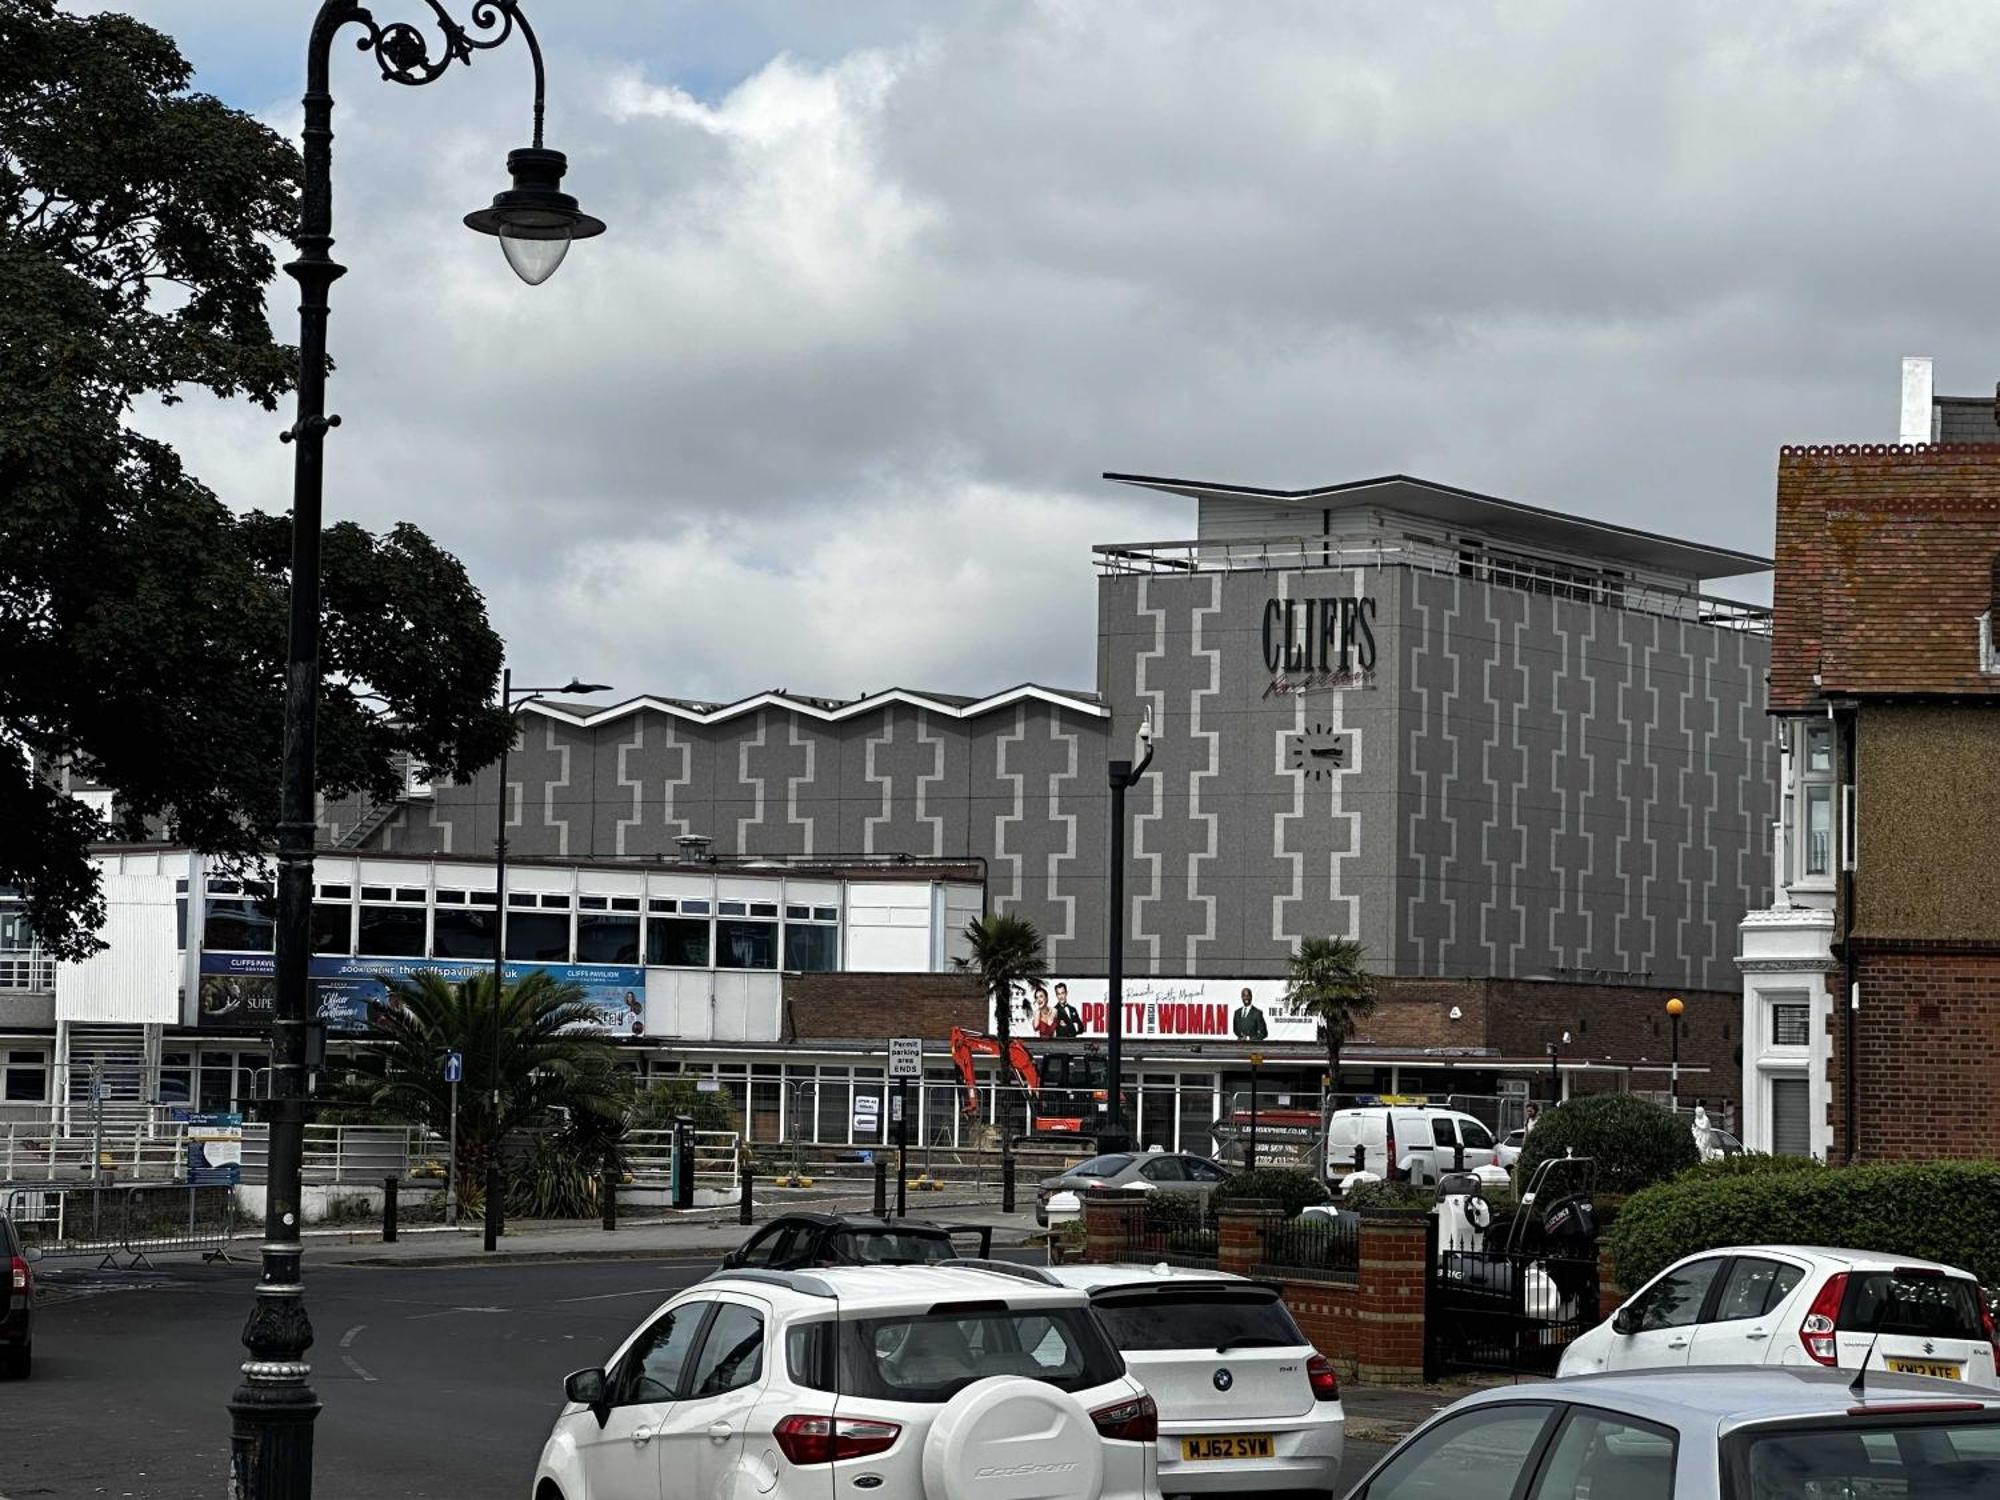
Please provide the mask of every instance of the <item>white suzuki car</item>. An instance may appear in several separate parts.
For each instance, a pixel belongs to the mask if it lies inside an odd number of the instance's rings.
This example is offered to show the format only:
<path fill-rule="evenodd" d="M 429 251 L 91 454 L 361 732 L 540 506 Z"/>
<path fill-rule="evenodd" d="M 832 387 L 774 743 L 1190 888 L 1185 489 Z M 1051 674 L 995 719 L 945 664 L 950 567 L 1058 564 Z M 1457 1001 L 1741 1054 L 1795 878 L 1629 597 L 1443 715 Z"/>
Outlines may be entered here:
<path fill-rule="evenodd" d="M 1135 1376 L 1159 1405 L 1158 1467 L 1160 1488 L 1165 1494 L 1230 1495 L 1293 1491 L 1326 1495 L 1335 1489 L 1343 1453 L 1344 1417 L 1335 1370 L 1303 1335 L 1274 1287 L 1219 1272 L 1123 1265 L 1092 1264 L 1049 1268 L 1046 1277 L 1090 1292 L 1092 1307 Z"/>
<path fill-rule="evenodd" d="M 601 1368 L 575 1372 L 536 1471 L 533 1500 L 821 1500 L 834 1495 L 903 1500 L 1148 1500 L 1156 1495 L 1157 1408 L 1106 1337 L 1081 1290 L 945 1262 L 934 1266 L 839 1267 L 809 1272 L 726 1271 L 678 1294 L 647 1319 Z"/>
<path fill-rule="evenodd" d="M 1863 1368 L 1937 1377 L 1997 1388 L 1995 1326 L 1978 1284 L 1970 1274 L 1950 1266 L 1869 1252 L 1790 1245 L 1726 1248 L 1689 1257 L 1668 1268 L 1624 1304 L 1614 1317 L 1569 1343 L 1557 1374 L 1699 1366 L 1755 1364 Z"/>

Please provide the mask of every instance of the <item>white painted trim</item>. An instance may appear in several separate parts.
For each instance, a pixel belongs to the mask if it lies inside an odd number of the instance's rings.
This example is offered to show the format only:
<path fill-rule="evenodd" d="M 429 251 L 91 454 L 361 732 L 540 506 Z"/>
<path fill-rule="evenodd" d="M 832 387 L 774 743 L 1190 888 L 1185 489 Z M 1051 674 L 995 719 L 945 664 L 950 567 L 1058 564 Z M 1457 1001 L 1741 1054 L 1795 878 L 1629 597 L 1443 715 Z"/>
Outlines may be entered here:
<path fill-rule="evenodd" d="M 1048 690 L 1029 683 L 960 706 L 901 689 L 892 689 L 828 709 L 776 692 L 767 692 L 704 711 L 647 695 L 607 708 L 579 713 L 541 700 L 527 704 L 519 712 L 537 713 L 570 725 L 593 727 L 648 709 L 695 724 L 716 724 L 768 707 L 786 709 L 804 717 L 831 723 L 852 719 L 894 704 L 909 705 L 954 719 L 967 720 L 1031 699 L 1095 718 L 1110 719 L 1110 710 L 1105 705 Z"/>

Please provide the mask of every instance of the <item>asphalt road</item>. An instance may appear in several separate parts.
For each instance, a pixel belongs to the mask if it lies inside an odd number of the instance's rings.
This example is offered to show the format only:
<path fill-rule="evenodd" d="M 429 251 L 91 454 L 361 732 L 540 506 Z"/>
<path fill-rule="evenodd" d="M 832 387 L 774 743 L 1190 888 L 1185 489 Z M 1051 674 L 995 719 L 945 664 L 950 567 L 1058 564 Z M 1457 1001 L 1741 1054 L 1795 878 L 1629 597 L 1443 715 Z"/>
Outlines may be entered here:
<path fill-rule="evenodd" d="M 315 1327 L 315 1384 L 324 1406 L 316 1431 L 315 1495 L 320 1500 L 427 1500 L 432 1497 L 524 1496 L 568 1371 L 599 1362 L 657 1302 L 706 1273 L 708 1264 L 630 1262 L 464 1268 L 313 1268 L 308 1260 L 308 1305 Z M 237 1342 L 255 1279 L 253 1268 L 171 1265 L 157 1272 L 117 1273 L 45 1266 L 43 1279 L 59 1299 L 38 1314 L 35 1377 L 0 1385 L 0 1498 L 130 1497 L 134 1500 L 210 1500 L 226 1492 L 229 1418 L 224 1406 L 245 1353 Z M 1345 1481 L 1356 1480 L 1382 1449 L 1351 1443 Z"/>

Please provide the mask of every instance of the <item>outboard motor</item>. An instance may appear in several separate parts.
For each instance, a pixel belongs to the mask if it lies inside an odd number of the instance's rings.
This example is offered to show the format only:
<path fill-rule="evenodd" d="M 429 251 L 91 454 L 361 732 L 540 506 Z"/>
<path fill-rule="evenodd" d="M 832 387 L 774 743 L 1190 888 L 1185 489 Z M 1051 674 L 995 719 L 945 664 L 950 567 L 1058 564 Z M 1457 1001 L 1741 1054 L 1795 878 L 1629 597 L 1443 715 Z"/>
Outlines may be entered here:
<path fill-rule="evenodd" d="M 1592 1197 L 1584 1190 L 1549 1204 L 1542 1217 L 1546 1272 L 1565 1301 L 1572 1300 L 1588 1290 L 1595 1276 L 1598 1228 Z"/>

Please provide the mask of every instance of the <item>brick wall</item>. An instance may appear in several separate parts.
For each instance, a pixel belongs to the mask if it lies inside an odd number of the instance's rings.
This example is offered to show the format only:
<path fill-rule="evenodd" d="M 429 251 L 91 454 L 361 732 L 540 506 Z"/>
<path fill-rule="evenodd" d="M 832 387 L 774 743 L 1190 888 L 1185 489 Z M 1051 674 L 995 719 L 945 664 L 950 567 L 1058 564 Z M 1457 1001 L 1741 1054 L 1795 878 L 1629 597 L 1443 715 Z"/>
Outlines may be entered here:
<path fill-rule="evenodd" d="M 954 1025 L 981 1032 L 986 1026 L 986 1007 L 976 975 L 954 973 L 831 973 L 823 974 L 786 974 L 782 985 L 788 1039 L 920 1036 L 940 1050 Z"/>
<path fill-rule="evenodd" d="M 1856 944 L 1861 1003 L 1857 1056 L 1856 1160 L 1917 1160 L 2000 1157 L 2000 1092 L 1992 1060 L 2000 1053 L 2000 950 L 1987 945 L 1908 941 Z M 1845 1006 L 1835 1006 L 1829 1074 L 1835 1160 L 1845 1155 L 1844 1088 Z"/>

